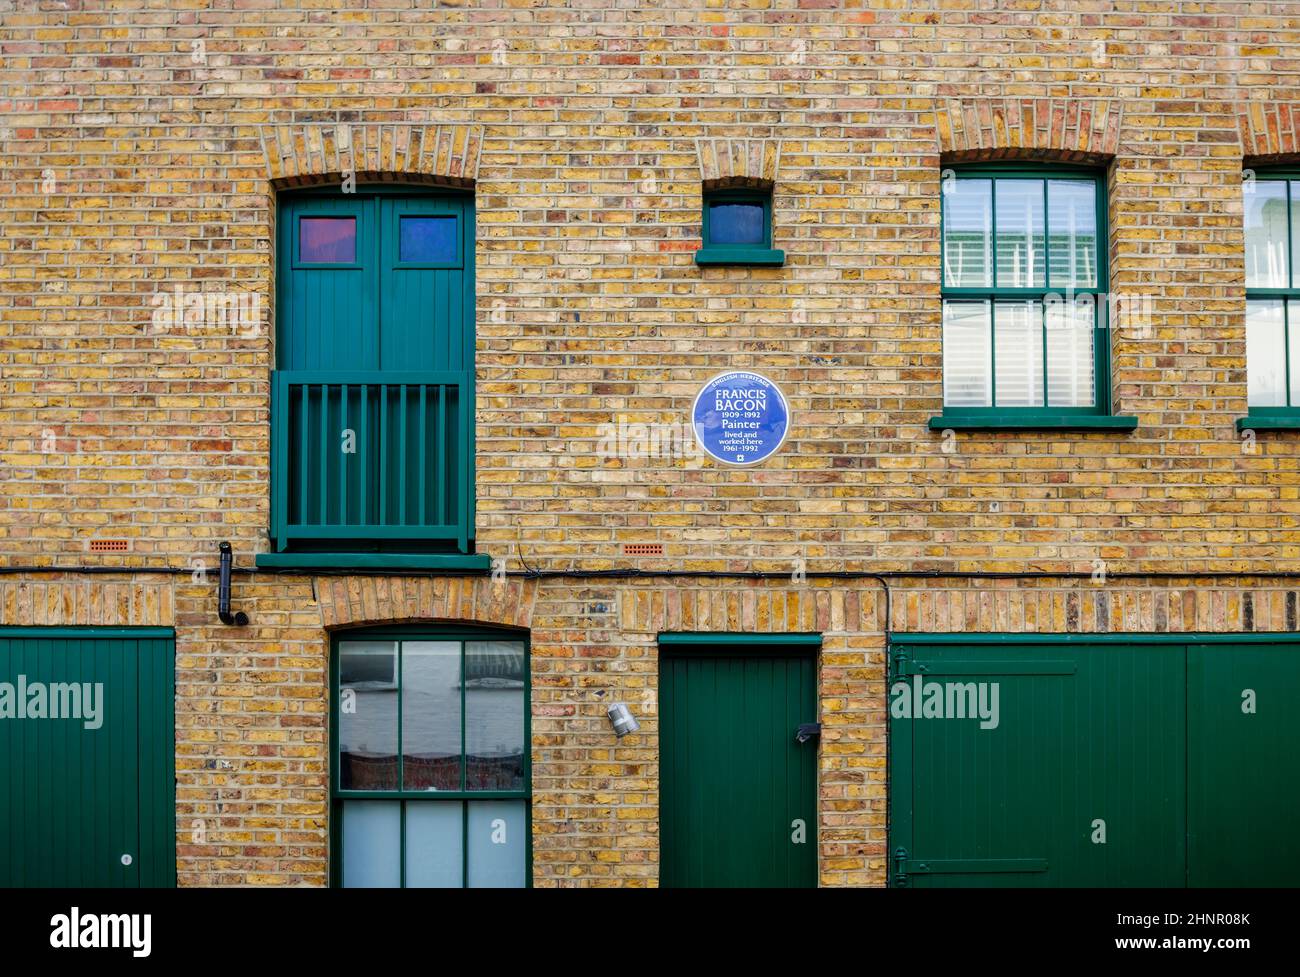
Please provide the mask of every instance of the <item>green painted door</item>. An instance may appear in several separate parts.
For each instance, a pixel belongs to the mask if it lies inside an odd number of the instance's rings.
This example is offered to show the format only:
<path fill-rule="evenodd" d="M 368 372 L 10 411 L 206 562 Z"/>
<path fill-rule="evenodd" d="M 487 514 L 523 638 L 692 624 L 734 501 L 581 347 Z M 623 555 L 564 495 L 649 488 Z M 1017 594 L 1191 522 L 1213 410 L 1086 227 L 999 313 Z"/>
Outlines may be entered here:
<path fill-rule="evenodd" d="M 174 641 L 168 632 L 101 629 L 0 629 L 0 835 L 0 887 L 155 887 L 175 885 L 174 696 Z"/>
<path fill-rule="evenodd" d="M 1300 847 L 1288 832 L 1300 817 L 1300 777 L 1290 755 L 1300 738 L 1300 723 L 1290 705 L 1300 699 L 1300 651 L 1294 643 L 1206 642 L 1125 636 L 1100 641 L 990 636 L 896 641 L 891 652 L 890 711 L 891 875 L 895 884 L 916 887 L 1013 886 L 1132 886 L 1295 885 L 1300 883 Z M 1242 710 L 1252 690 L 1255 712 Z"/>
<path fill-rule="evenodd" d="M 1300 886 L 1300 765 L 1300 646 L 1293 644 L 1228 644 L 1192 645 L 1188 650 L 1189 766 L 1189 884 L 1195 886 L 1288 887 Z"/>
<path fill-rule="evenodd" d="M 660 884 L 665 887 L 811 887 L 816 885 L 816 787 L 817 737 L 796 742 L 798 726 L 816 721 L 816 648 L 773 645 L 694 645 L 679 647 L 663 644 L 660 651 Z"/>

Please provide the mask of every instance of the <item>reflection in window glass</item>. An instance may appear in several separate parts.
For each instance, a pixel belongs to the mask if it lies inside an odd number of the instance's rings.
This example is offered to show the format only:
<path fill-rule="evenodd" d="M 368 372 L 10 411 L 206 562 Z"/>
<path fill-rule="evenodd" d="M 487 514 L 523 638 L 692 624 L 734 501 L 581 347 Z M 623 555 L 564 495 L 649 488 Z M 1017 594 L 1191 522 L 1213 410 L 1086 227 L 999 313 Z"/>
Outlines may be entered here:
<path fill-rule="evenodd" d="M 1097 286 L 1097 259 L 1096 184 L 1090 180 L 1048 180 L 1048 228 L 1050 236 L 1049 266 L 1052 288 L 1092 288 Z"/>
<path fill-rule="evenodd" d="M 1248 184 L 1244 196 L 1244 220 L 1247 288 L 1285 288 L 1289 286 L 1288 278 L 1287 229 L 1288 225 L 1287 202 L 1287 185 L 1285 181 L 1256 180 L 1253 184 Z"/>
<path fill-rule="evenodd" d="M 990 304 L 986 301 L 946 301 L 943 306 L 943 357 L 944 403 L 949 406 L 972 407 L 991 406 L 991 389 Z"/>
<path fill-rule="evenodd" d="M 456 218 L 451 216 L 401 216 L 399 224 L 399 258 L 400 262 L 423 263 L 449 263 L 455 261 L 458 252 L 457 227 Z"/>
<path fill-rule="evenodd" d="M 400 802 L 390 801 L 350 800 L 342 804 L 342 844 L 343 854 L 342 863 L 344 886 L 351 888 L 395 888 L 401 885 L 400 845 L 401 841 L 400 825 L 401 815 Z"/>
<path fill-rule="evenodd" d="M 454 800 L 432 803 L 407 803 L 405 816 L 406 834 L 405 856 L 406 860 L 406 887 L 411 888 L 434 888 L 461 887 L 463 883 L 463 804 Z"/>
<path fill-rule="evenodd" d="M 466 734 L 466 790 L 518 790 L 524 785 L 524 744 L 525 676 L 526 658 L 522 642 L 506 641 L 466 642 L 465 656 Z"/>
<path fill-rule="evenodd" d="M 459 790 L 461 781 L 461 722 L 460 643 L 453 641 L 434 642 L 408 641 L 402 643 L 402 713 L 403 787 L 408 790 Z"/>
<path fill-rule="evenodd" d="M 469 887 L 481 888 L 524 887 L 526 880 L 524 875 L 526 863 L 526 811 L 524 802 L 516 800 L 469 801 L 467 832 L 468 843 Z"/>
<path fill-rule="evenodd" d="M 765 245 L 765 207 L 760 203 L 738 202 L 712 203 L 709 210 L 709 244 L 717 246 L 751 245 L 760 246 Z"/>
<path fill-rule="evenodd" d="M 1000 301 L 995 304 L 994 313 L 995 335 L 994 339 L 996 382 L 995 392 L 996 406 L 1030 407 L 1043 405 L 1043 332 L 1042 305 L 1035 301 Z"/>
<path fill-rule="evenodd" d="M 1095 400 L 1094 365 L 1094 316 L 1096 311 L 1092 295 L 1081 295 L 1074 301 L 1050 302 L 1047 307 L 1046 335 L 1047 349 L 1047 385 L 1049 406 L 1076 407 L 1092 407 Z"/>
<path fill-rule="evenodd" d="M 1285 326 L 1283 302 L 1278 300 L 1251 300 L 1247 302 L 1246 329 L 1246 344 L 1248 392 L 1248 407 L 1273 407 L 1286 406 L 1286 377 Z"/>
<path fill-rule="evenodd" d="M 1044 282 L 1044 236 L 1043 183 L 1039 180 L 998 180 L 996 188 L 996 285 L 1001 288 L 1043 287 Z"/>
<path fill-rule="evenodd" d="M 299 258 L 302 263 L 353 264 L 356 259 L 356 220 L 352 217 L 302 217 L 299 222 Z"/>
<path fill-rule="evenodd" d="M 985 179 L 957 179 L 944 182 L 942 196 L 943 218 L 943 263 L 944 285 L 952 287 L 987 287 L 992 285 L 991 243 L 992 227 L 992 181 Z"/>
<path fill-rule="evenodd" d="M 397 645 L 390 641 L 344 641 L 339 644 L 339 780 L 341 789 L 356 790 L 396 789 L 397 785 Z"/>

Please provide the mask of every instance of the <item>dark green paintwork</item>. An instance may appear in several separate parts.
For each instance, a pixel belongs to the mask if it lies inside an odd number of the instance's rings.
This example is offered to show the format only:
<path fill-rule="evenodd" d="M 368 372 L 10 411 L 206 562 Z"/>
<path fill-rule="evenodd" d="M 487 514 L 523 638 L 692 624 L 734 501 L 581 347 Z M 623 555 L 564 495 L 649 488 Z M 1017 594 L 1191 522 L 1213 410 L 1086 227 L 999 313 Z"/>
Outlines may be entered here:
<path fill-rule="evenodd" d="M 1195 644 L 1188 649 L 1189 823 L 1189 884 L 1194 886 L 1289 887 L 1300 885 L 1300 769 L 1300 644 Z M 1255 692 L 1254 714 L 1243 713 L 1243 691 Z"/>
<path fill-rule="evenodd" d="M 1137 427 L 1137 416 L 1089 413 L 1078 410 L 1070 412 L 1033 408 L 972 408 L 968 409 L 947 409 L 943 414 L 931 417 L 927 426 L 932 430 L 1032 430 L 1131 431 Z"/>
<path fill-rule="evenodd" d="M 474 298 L 473 199 L 467 195 L 384 187 L 351 194 L 316 191 L 284 196 L 279 212 L 277 294 L 277 369 L 273 378 L 272 510 L 271 534 L 278 550 L 470 553 L 473 521 Z M 348 265 L 305 265 L 298 261 L 296 229 L 303 216 L 347 216 L 357 220 L 357 261 Z M 443 216 L 457 221 L 455 258 L 433 265 L 399 261 L 398 228 L 403 216 Z M 343 450 L 344 431 L 352 431 L 352 451 Z"/>
<path fill-rule="evenodd" d="M 818 739 L 795 743 L 797 726 L 816 721 L 816 648 L 808 645 L 766 646 L 753 654 L 736 642 L 709 646 L 686 642 L 660 642 L 660 885 L 666 887 L 811 887 L 817 885 L 816 774 Z M 794 820 L 804 821 L 804 842 L 793 843 Z"/>
<path fill-rule="evenodd" d="M 1300 780 L 1291 756 L 1300 737 L 1300 718 L 1289 706 L 1300 698 L 1300 647 L 1285 636 L 1067 636 L 949 636 L 900 639 L 891 648 L 891 684 L 921 675 L 934 681 L 999 682 L 999 728 L 985 731 L 972 719 L 890 719 L 891 879 L 916 887 L 1006 886 L 1135 886 L 1294 885 L 1300 882 L 1300 846 L 1287 834 L 1300 817 Z M 1242 688 L 1256 688 L 1262 707 L 1254 717 L 1240 713 Z M 1093 819 L 1106 820 L 1107 844 L 1092 843 Z"/>
<path fill-rule="evenodd" d="M 0 634 L 0 681 L 15 684 L 21 673 L 30 682 L 103 683 L 102 726 L 92 731 L 75 719 L 0 719 L 0 887 L 166 887 L 175 885 L 174 694 L 174 641 L 151 630 L 138 637 L 122 629 L 32 629 L 24 632 L 7 629 Z M 120 864 L 123 852 L 133 855 L 130 867 Z"/>

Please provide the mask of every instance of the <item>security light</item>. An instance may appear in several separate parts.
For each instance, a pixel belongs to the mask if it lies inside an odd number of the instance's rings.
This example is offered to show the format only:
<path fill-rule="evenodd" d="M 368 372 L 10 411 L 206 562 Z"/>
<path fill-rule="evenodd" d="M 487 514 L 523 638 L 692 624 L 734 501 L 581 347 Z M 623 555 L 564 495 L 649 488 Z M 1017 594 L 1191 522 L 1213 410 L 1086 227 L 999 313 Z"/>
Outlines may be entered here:
<path fill-rule="evenodd" d="M 640 727 L 638 722 L 625 705 L 616 702 L 609 705 L 607 713 L 617 737 L 621 739 L 625 735 L 638 731 Z"/>

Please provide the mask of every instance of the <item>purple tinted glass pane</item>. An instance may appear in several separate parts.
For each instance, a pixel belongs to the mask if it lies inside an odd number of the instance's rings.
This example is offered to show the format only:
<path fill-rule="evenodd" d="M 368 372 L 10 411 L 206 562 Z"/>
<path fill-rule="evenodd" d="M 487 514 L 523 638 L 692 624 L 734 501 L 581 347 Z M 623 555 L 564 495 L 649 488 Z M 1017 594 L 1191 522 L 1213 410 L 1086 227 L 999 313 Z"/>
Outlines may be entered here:
<path fill-rule="evenodd" d="M 400 218 L 399 249 L 399 261 L 404 262 L 431 263 L 445 263 L 455 261 L 457 254 L 456 218 L 452 217 L 404 217 Z"/>
<path fill-rule="evenodd" d="M 305 217 L 300 220 L 300 260 L 305 263 L 351 264 L 355 262 L 356 250 L 356 220 L 352 217 Z"/>
<path fill-rule="evenodd" d="M 710 206 L 710 245 L 764 245 L 764 207 L 757 203 L 717 203 Z"/>

